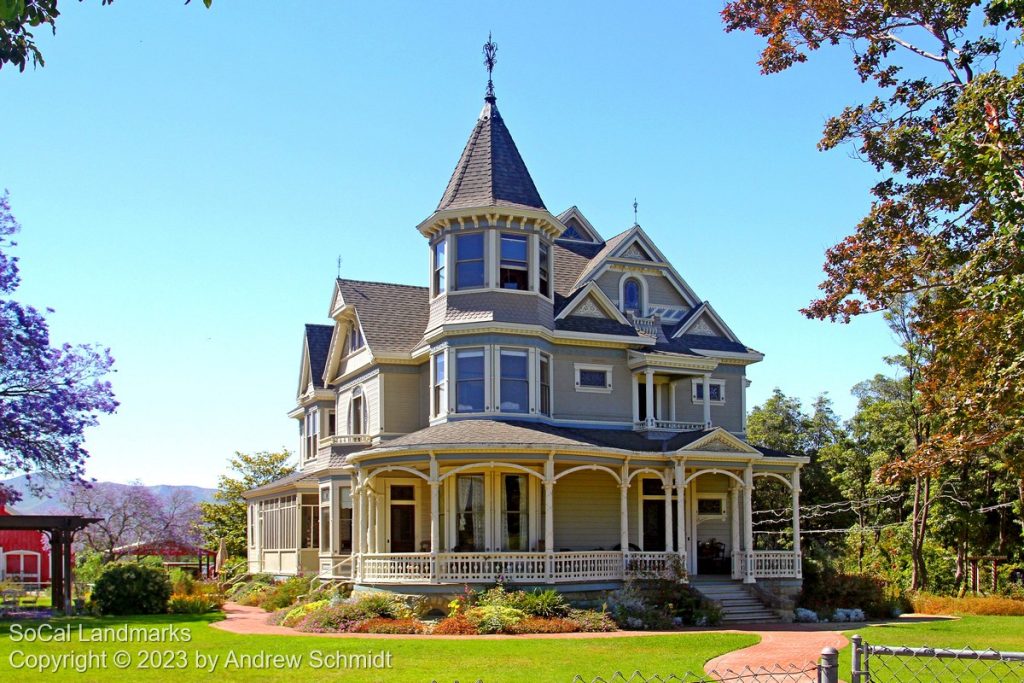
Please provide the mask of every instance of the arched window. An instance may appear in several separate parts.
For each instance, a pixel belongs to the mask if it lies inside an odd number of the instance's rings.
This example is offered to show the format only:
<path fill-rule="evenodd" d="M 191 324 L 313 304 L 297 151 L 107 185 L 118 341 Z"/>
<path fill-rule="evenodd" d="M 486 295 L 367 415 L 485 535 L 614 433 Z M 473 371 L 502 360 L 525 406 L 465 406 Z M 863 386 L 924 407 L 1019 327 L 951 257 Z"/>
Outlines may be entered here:
<path fill-rule="evenodd" d="M 638 281 L 632 278 L 625 281 L 623 288 L 623 307 L 624 311 L 633 313 L 639 315 L 643 315 L 642 289 Z"/>

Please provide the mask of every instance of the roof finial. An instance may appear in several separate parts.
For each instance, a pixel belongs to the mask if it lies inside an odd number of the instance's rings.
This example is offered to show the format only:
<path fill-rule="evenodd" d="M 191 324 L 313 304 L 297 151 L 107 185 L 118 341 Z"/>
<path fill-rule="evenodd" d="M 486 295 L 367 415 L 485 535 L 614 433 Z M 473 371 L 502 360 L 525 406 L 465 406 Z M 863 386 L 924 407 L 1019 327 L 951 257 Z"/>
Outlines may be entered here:
<path fill-rule="evenodd" d="M 484 63 L 487 69 L 488 75 L 488 80 L 485 100 L 492 102 L 495 100 L 495 96 L 492 78 L 492 74 L 496 61 L 497 46 L 492 39 L 491 33 L 489 31 L 488 40 L 483 47 Z"/>
<path fill-rule="evenodd" d="M 634 227 L 638 226 L 638 203 L 636 197 L 634 197 L 633 207 L 634 213 Z"/>
<path fill-rule="evenodd" d="M 343 259 L 341 255 L 338 255 L 337 260 L 337 278 L 340 279 L 341 277 L 341 270 Z"/>

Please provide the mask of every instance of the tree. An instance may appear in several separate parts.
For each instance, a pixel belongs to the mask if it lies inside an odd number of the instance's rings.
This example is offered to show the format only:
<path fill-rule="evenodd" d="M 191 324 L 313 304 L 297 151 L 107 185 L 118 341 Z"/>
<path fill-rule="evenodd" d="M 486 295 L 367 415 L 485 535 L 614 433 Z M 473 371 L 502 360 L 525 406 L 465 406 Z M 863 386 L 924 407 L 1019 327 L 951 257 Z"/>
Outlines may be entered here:
<path fill-rule="evenodd" d="M 214 495 L 214 503 L 200 503 L 202 518 L 202 533 L 209 547 L 216 548 L 221 539 L 225 540 L 229 556 L 245 555 L 247 547 L 247 506 L 242 494 L 251 489 L 268 484 L 292 473 L 294 468 L 286 464 L 292 457 L 287 448 L 277 452 L 262 451 L 252 454 L 237 452 L 229 461 L 229 469 L 238 474 L 239 479 L 223 475 L 219 478 L 217 491 Z"/>
<path fill-rule="evenodd" d="M 109 483 L 75 485 L 68 489 L 63 496 L 63 501 L 69 513 L 100 519 L 77 533 L 77 540 L 85 548 L 102 554 L 105 562 L 113 561 L 126 553 L 118 548 L 136 543 L 154 540 L 154 533 L 159 526 L 159 502 L 152 492 L 139 482 L 134 482 L 126 486 Z"/>
<path fill-rule="evenodd" d="M 114 363 L 109 350 L 89 345 L 73 346 L 66 344 L 52 347 L 46 318 L 33 307 L 21 304 L 10 298 L 20 284 L 18 259 L 8 253 L 16 244 L 10 238 L 21 229 L 11 212 L 7 193 L 0 197 L 0 474 L 7 476 L 16 473 L 44 473 L 60 482 L 74 483 L 83 481 L 84 467 L 88 454 L 83 444 L 85 429 L 97 424 L 99 415 L 113 413 L 118 405 L 114 399 L 110 383 L 104 379 Z M 22 496 L 16 491 L 0 483 L 0 498 L 14 502 Z M 41 484 L 35 483 L 35 490 L 42 490 Z"/>
<path fill-rule="evenodd" d="M 30 29 L 48 24 L 53 33 L 56 34 L 56 21 L 60 14 L 58 10 L 58 0 L 0 0 L 0 68 L 9 63 L 24 71 L 29 61 L 35 66 L 44 66 L 45 62 L 35 42 L 35 38 Z M 100 0 L 103 6 L 112 4 L 114 0 Z M 209 9 L 213 0 L 203 0 L 205 6 Z M 185 0 L 184 4 L 190 4 L 191 0 Z"/>
<path fill-rule="evenodd" d="M 883 176 L 873 189 L 873 206 L 851 235 L 827 251 L 822 296 L 803 310 L 808 317 L 848 321 L 852 316 L 889 309 L 894 302 L 910 295 L 913 331 L 931 352 L 920 366 L 921 410 L 934 419 L 928 434 L 904 459 L 904 463 L 926 474 L 995 446 L 1017 478 L 1019 502 L 1024 506 L 1024 322 L 1024 67 L 1018 53 L 1021 42 L 1005 34 L 1021 34 L 1024 2 L 1010 0 L 730 0 L 722 13 L 727 30 L 751 30 L 768 41 L 759 62 L 764 73 L 777 73 L 805 60 L 823 45 L 845 44 L 852 49 L 854 69 L 863 81 L 872 81 L 879 91 L 871 101 L 852 105 L 826 123 L 819 149 L 826 150 L 851 143 Z"/>

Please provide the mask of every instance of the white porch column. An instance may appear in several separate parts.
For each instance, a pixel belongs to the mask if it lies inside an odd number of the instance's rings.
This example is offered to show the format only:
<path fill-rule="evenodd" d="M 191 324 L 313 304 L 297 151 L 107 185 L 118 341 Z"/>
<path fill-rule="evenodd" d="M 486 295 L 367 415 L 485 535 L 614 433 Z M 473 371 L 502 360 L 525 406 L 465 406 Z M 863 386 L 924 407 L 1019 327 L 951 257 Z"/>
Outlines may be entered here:
<path fill-rule="evenodd" d="M 680 557 L 680 561 L 685 568 L 685 560 L 687 544 L 686 539 L 685 510 L 686 504 L 685 487 L 685 460 L 680 459 L 675 462 L 675 487 L 677 494 L 677 512 L 676 516 L 677 540 L 677 551 Z"/>
<path fill-rule="evenodd" d="M 744 539 L 745 559 L 743 577 L 743 583 L 755 583 L 754 570 L 752 515 L 752 501 L 753 479 L 752 465 L 748 464 L 744 471 Z"/>
<path fill-rule="evenodd" d="M 379 497 L 372 488 L 367 487 L 367 507 L 370 509 L 367 515 L 367 551 L 373 553 L 381 552 L 377 547 L 377 506 Z"/>
<path fill-rule="evenodd" d="M 553 487 L 555 483 L 553 453 L 545 463 L 545 475 L 543 483 L 545 491 L 545 548 L 548 580 L 549 584 L 554 582 L 554 547 L 553 500 Z"/>
<path fill-rule="evenodd" d="M 360 506 L 361 495 L 358 475 L 354 474 L 351 479 L 350 495 L 353 509 L 351 550 L 352 558 L 352 576 L 355 578 L 361 578 L 360 567 L 360 556 L 362 547 L 361 538 L 361 532 L 362 518 Z"/>
<path fill-rule="evenodd" d="M 634 425 L 640 421 L 639 412 L 639 373 L 631 373 L 632 403 L 632 412 Z"/>
<path fill-rule="evenodd" d="M 655 422 L 654 397 L 654 370 L 649 368 L 645 372 L 645 379 L 646 419 L 648 426 L 653 427 Z"/>
<path fill-rule="evenodd" d="M 672 469 L 666 468 L 664 472 L 664 487 L 665 513 L 665 552 L 674 552 L 673 524 L 672 505 L 672 496 L 673 486 L 671 482 L 673 474 Z"/>
<path fill-rule="evenodd" d="M 740 521 L 739 504 L 738 485 L 734 484 L 729 489 L 731 524 L 731 551 L 733 559 L 731 563 L 732 578 L 737 579 L 741 578 L 743 574 L 743 568 L 739 560 L 741 550 L 740 547 Z"/>
<path fill-rule="evenodd" d="M 676 391 L 677 381 L 673 381 L 668 384 L 670 412 L 669 419 L 674 422 L 677 421 Z"/>
<path fill-rule="evenodd" d="M 438 466 L 433 454 L 430 455 L 429 478 L 428 482 L 430 487 L 431 502 L 430 551 L 431 555 L 430 564 L 430 572 L 431 580 L 436 582 L 438 578 L 437 556 L 439 551 L 440 537 L 440 529 L 439 525 L 440 513 L 439 491 L 441 483 L 438 476 Z"/>
<path fill-rule="evenodd" d="M 628 481 L 629 475 L 628 468 L 628 464 L 624 464 L 620 470 L 620 548 L 623 555 L 623 566 L 625 570 L 629 550 L 628 517 L 628 490 L 629 486 Z"/>
<path fill-rule="evenodd" d="M 800 470 L 798 466 L 794 470 L 791 476 L 792 500 L 793 518 L 792 522 L 793 528 L 793 547 L 795 572 L 796 578 L 802 578 L 801 546 L 800 507 Z"/>
<path fill-rule="evenodd" d="M 711 423 L 711 412 L 710 389 L 710 373 L 703 374 L 703 395 L 704 399 L 703 404 L 703 419 L 706 429 Z"/>

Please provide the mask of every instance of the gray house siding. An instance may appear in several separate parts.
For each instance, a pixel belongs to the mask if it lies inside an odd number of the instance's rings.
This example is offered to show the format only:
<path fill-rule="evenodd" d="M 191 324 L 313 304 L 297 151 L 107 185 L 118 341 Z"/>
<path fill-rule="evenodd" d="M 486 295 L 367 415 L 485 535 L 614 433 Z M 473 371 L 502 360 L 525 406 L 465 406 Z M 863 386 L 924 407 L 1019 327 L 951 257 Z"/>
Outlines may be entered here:
<path fill-rule="evenodd" d="M 620 495 L 617 483 L 608 473 L 600 471 L 579 471 L 560 479 L 554 488 L 554 542 L 556 550 L 582 550 L 611 549 L 620 543 Z"/>
<path fill-rule="evenodd" d="M 743 366 L 720 365 L 710 378 L 725 381 L 725 404 L 711 403 L 711 418 L 713 424 L 734 432 L 741 432 L 743 422 L 742 401 L 743 383 L 745 375 Z M 699 422 L 703 420 L 703 404 L 693 400 L 693 384 L 703 382 L 701 377 L 678 381 L 675 386 L 676 394 L 677 419 L 686 422 Z"/>
<path fill-rule="evenodd" d="M 632 401 L 631 374 L 626 364 L 626 353 L 621 350 L 580 347 L 559 347 L 554 355 L 553 389 L 554 393 L 553 410 L 555 419 L 594 421 L 609 421 L 630 423 L 632 418 Z M 575 364 L 603 365 L 612 366 L 612 391 L 608 393 L 577 391 L 575 384 Z"/>

